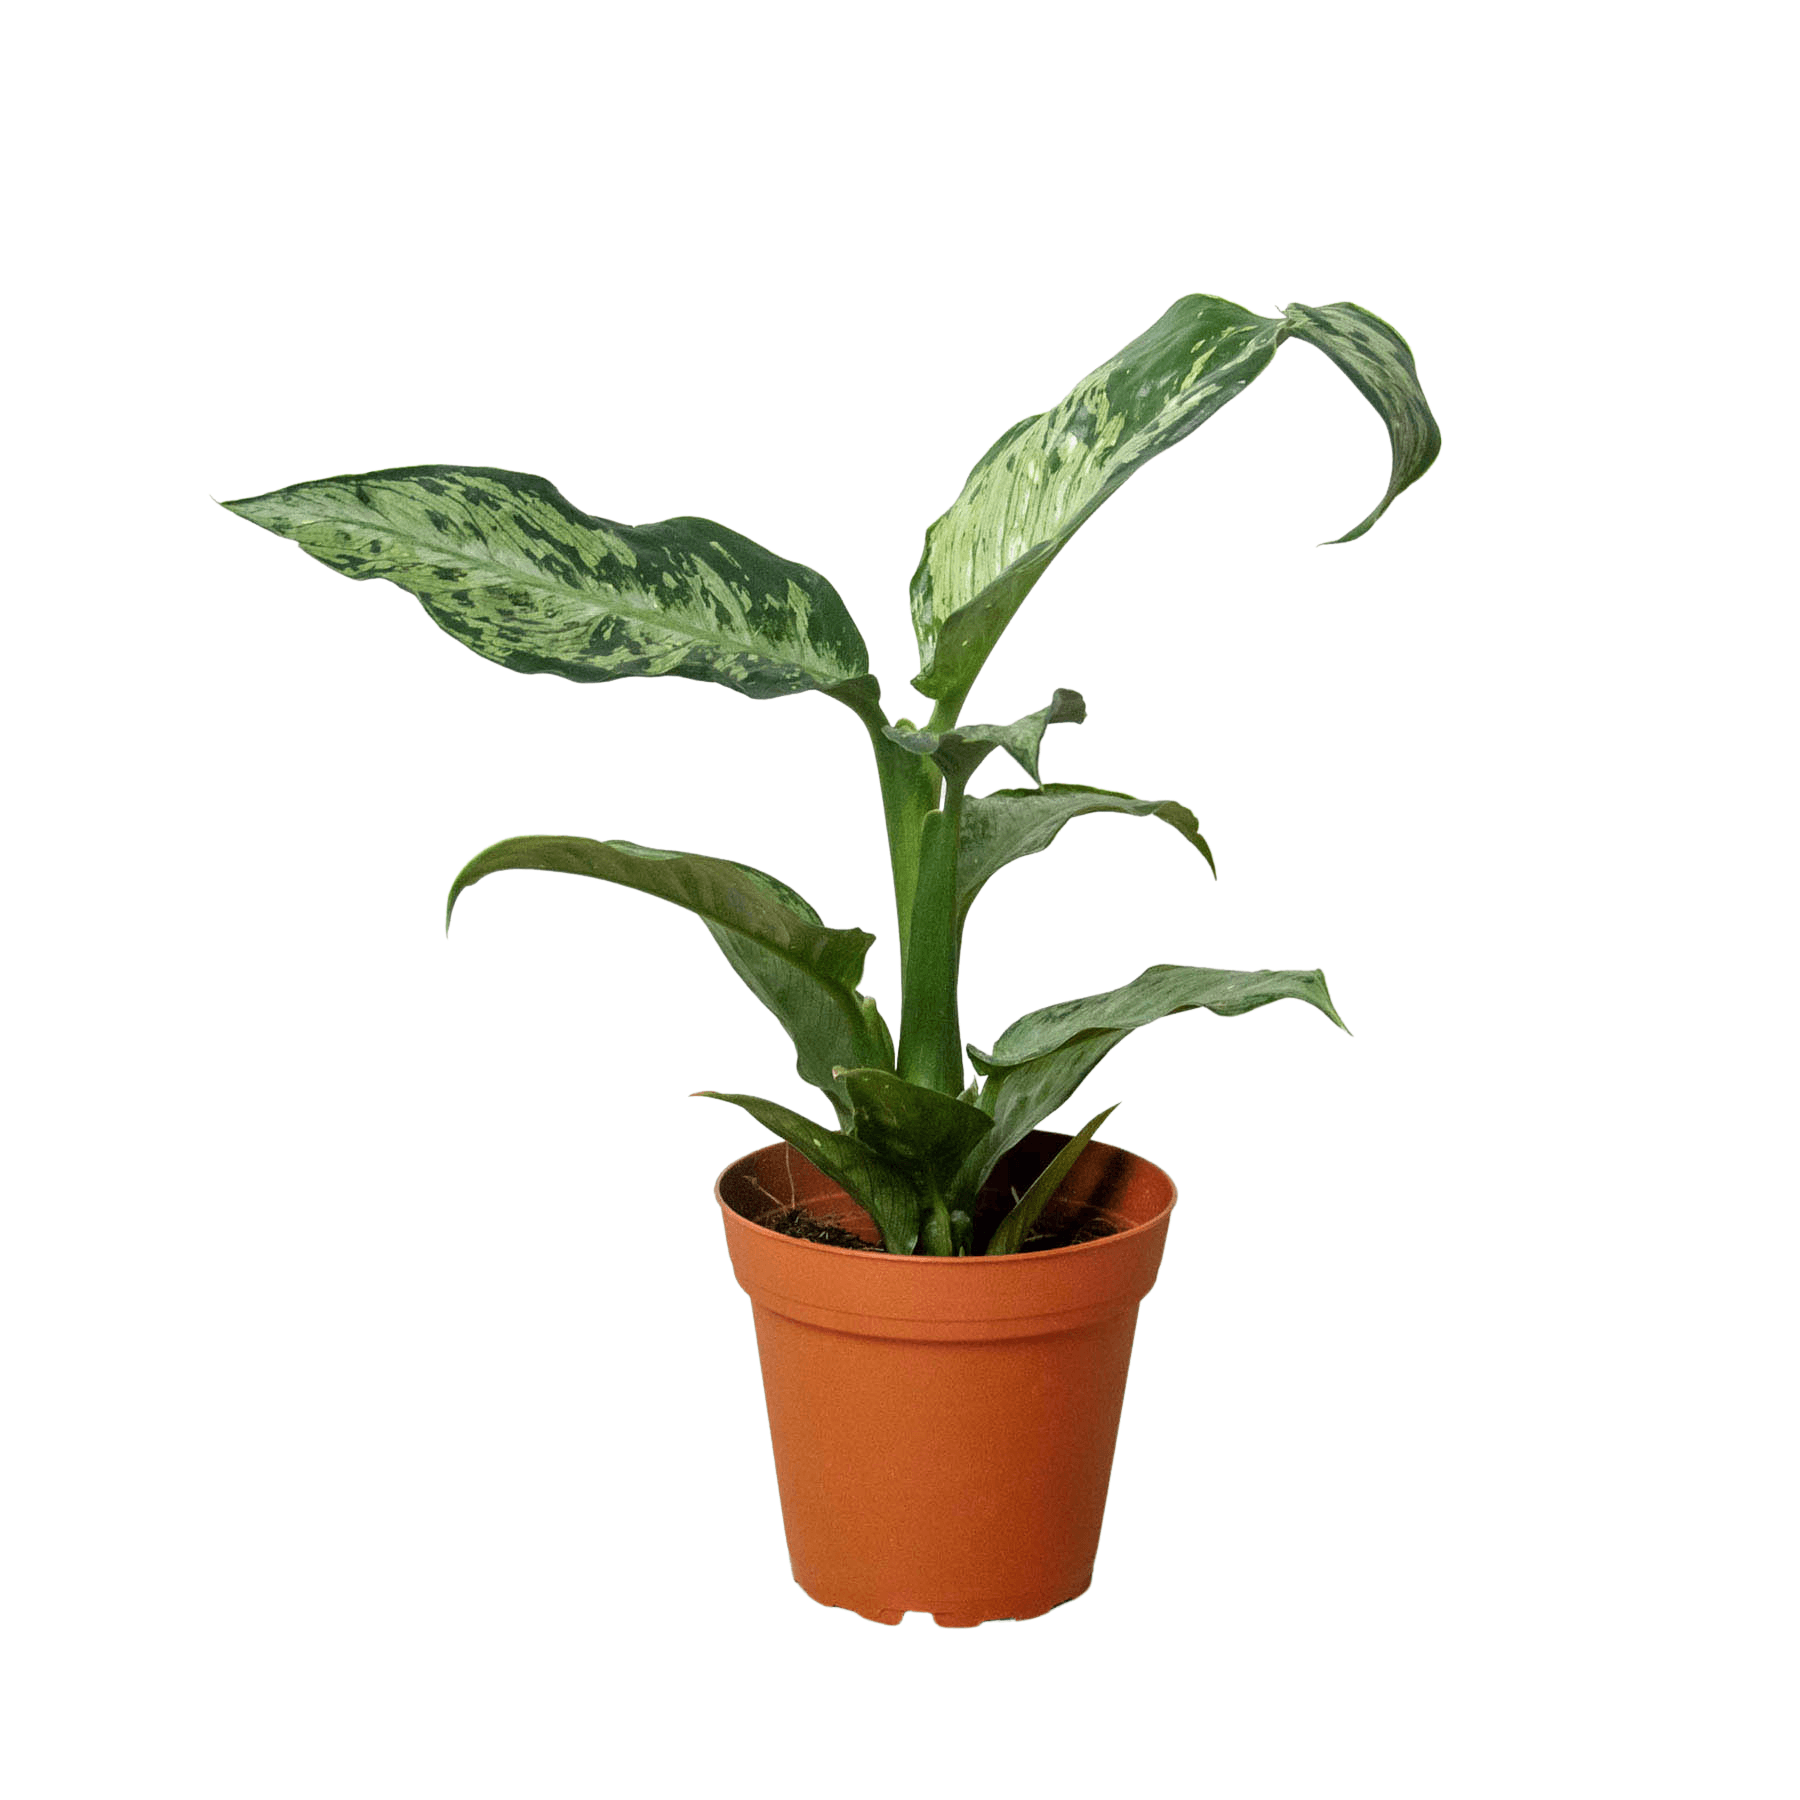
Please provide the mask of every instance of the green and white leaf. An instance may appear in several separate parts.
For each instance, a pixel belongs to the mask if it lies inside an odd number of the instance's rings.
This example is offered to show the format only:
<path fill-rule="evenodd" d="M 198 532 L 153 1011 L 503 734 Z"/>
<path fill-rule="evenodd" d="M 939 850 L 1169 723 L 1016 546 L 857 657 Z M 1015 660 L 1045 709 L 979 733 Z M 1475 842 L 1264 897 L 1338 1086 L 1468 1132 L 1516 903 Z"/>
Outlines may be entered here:
<path fill-rule="evenodd" d="M 1032 790 L 1008 789 L 966 799 L 961 814 L 957 864 L 957 908 L 959 921 L 965 919 L 974 899 L 989 879 L 1007 864 L 1046 849 L 1070 820 L 1087 814 L 1115 813 L 1160 819 L 1180 834 L 1214 867 L 1212 854 L 1191 811 L 1174 800 L 1141 800 L 1121 793 L 1073 784 L 1051 784 Z"/>
<path fill-rule="evenodd" d="M 1213 296 L 1190 296 L 1176 303 L 1145 333 L 1085 378 L 1055 408 L 1013 426 L 976 465 L 957 500 L 928 530 L 923 557 L 912 583 L 912 608 L 922 667 L 915 686 L 936 699 L 965 695 L 1002 630 L 1056 554 L 1099 505 L 1139 467 L 1186 435 L 1237 394 L 1267 365 L 1279 340 L 1280 324 Z"/>
<path fill-rule="evenodd" d="M 794 1147 L 830 1179 L 838 1183 L 875 1221 L 887 1251 L 910 1256 L 918 1244 L 920 1219 L 919 1197 L 912 1183 L 865 1144 L 844 1133 L 831 1131 L 778 1103 L 750 1095 L 707 1091 L 699 1095 L 735 1104 Z"/>
<path fill-rule="evenodd" d="M 976 1144 L 992 1132 L 993 1120 L 976 1106 L 904 1080 L 885 1069 L 865 1068 L 840 1071 L 853 1113 L 853 1134 L 886 1162 L 911 1176 L 925 1192 L 947 1198 L 957 1173 Z"/>
<path fill-rule="evenodd" d="M 1079 692 L 1058 688 L 1049 706 L 1006 725 L 961 725 L 942 732 L 887 726 L 885 736 L 917 754 L 930 757 L 959 790 L 993 749 L 1005 749 L 1035 782 L 1039 780 L 1039 751 L 1046 728 L 1055 723 L 1082 723 L 1086 716 L 1085 702 Z"/>
<path fill-rule="evenodd" d="M 1327 351 L 1383 415 L 1394 445 L 1395 467 L 1386 500 L 1351 536 L 1366 530 L 1395 494 L 1426 470 L 1439 442 L 1405 341 L 1372 315 L 1344 303 L 1322 308 L 1290 307 L 1282 319 L 1263 317 L 1213 295 L 1179 299 L 1150 329 L 1086 377 L 1055 408 L 1014 425 L 977 463 L 955 503 L 931 526 L 910 594 L 922 666 L 914 685 L 940 702 L 959 706 L 1001 633 L 1056 555 L 1094 511 L 1140 467 L 1199 427 L 1262 372 L 1285 336 L 1300 335 Z"/>
<path fill-rule="evenodd" d="M 856 991 L 871 936 L 863 931 L 826 928 L 813 908 L 795 891 L 764 872 L 727 860 L 648 848 L 618 840 L 533 836 L 508 839 L 480 853 L 456 877 L 447 904 L 446 925 L 461 893 L 476 881 L 501 870 L 524 869 L 578 874 L 629 887 L 686 908 L 702 918 L 732 966 L 787 1030 L 798 1051 L 798 1073 L 829 1095 L 847 1125 L 850 1101 L 833 1071 L 844 1066 L 893 1064 L 893 1044 L 875 1003 Z"/>
<path fill-rule="evenodd" d="M 1043 1212 L 1099 1128 L 1117 1107 L 1109 1106 L 1095 1116 L 1059 1150 L 1049 1164 L 1030 1185 L 992 1234 L 984 1252 L 989 1255 L 1012 1254 L 1021 1249 Z"/>
<path fill-rule="evenodd" d="M 723 525 L 685 516 L 636 528 L 580 512 L 547 480 L 498 469 L 430 465 L 313 481 L 227 504 L 230 510 L 295 543 L 352 580 L 388 579 L 417 596 L 437 625 L 479 654 L 508 668 L 593 682 L 670 675 L 719 683 L 758 699 L 861 682 L 869 665 L 864 641 L 833 586 L 811 568 L 784 560 Z"/>
<path fill-rule="evenodd" d="M 1286 311 L 1288 333 L 1321 349 L 1366 397 L 1387 426 L 1392 454 L 1392 473 L 1386 493 L 1373 511 L 1361 522 L 1334 542 L 1350 542 L 1371 529 L 1397 495 L 1427 472 L 1441 448 L 1441 434 L 1420 387 L 1412 354 L 1404 338 L 1381 318 L 1354 303 L 1335 303 L 1321 307 L 1289 306 Z"/>

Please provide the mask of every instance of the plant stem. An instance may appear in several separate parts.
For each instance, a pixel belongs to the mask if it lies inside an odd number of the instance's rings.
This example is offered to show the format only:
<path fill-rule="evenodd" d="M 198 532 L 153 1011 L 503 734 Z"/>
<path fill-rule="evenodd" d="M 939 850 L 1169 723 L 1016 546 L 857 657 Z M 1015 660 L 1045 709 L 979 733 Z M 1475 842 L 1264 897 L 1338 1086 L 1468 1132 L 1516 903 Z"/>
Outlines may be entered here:
<path fill-rule="evenodd" d="M 953 728 L 958 721 L 962 705 L 967 693 L 941 699 L 935 703 L 927 728 L 934 733 L 941 733 Z"/>
<path fill-rule="evenodd" d="M 919 1249 L 924 1255 L 947 1257 L 956 1254 L 955 1234 L 950 1213 L 943 1197 L 933 1194 L 927 1196 L 922 1210 Z"/>
<path fill-rule="evenodd" d="M 889 844 L 902 975 L 902 1011 L 898 1072 L 902 1078 L 953 1096 L 964 1086 L 957 997 L 960 938 L 956 915 L 956 865 L 963 794 L 961 781 L 945 782 L 936 766 L 886 737 L 886 717 L 872 696 L 842 696 L 864 722 L 875 754 Z M 930 728 L 939 732 L 953 727 L 963 699 L 959 696 L 936 703 Z"/>
<path fill-rule="evenodd" d="M 913 898 L 908 953 L 903 974 L 903 997 L 898 1072 L 902 1079 L 954 1096 L 964 1086 L 957 999 L 956 867 L 962 797 L 961 783 L 946 784 L 943 807 L 925 815 L 920 832 L 917 883 Z"/>
<path fill-rule="evenodd" d="M 903 986 L 908 963 L 911 921 L 919 875 L 921 829 L 935 799 L 930 768 L 922 759 L 884 737 L 880 723 L 870 722 L 869 727 L 876 760 L 889 845 Z"/>

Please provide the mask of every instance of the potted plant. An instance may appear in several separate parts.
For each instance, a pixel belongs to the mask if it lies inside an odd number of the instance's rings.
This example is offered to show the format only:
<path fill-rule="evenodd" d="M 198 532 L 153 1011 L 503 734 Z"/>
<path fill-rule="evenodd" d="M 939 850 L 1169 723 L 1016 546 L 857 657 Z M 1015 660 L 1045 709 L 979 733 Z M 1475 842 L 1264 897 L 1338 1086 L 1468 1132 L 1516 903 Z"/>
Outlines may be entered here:
<path fill-rule="evenodd" d="M 964 920 L 995 871 L 1049 847 L 1070 820 L 1102 811 L 1161 819 L 1213 863 L 1195 816 L 1179 803 L 1039 779 L 1039 745 L 1050 726 L 1083 720 L 1083 699 L 1068 689 L 1012 724 L 963 723 L 966 698 L 1005 627 L 1069 538 L 1131 474 L 1242 392 L 1290 336 L 1323 350 L 1378 410 L 1391 437 L 1392 477 L 1377 507 L 1338 542 L 1361 536 L 1434 459 L 1440 440 L 1404 339 L 1375 315 L 1347 302 L 1262 317 L 1213 296 L 1188 296 L 1047 411 L 1005 432 L 929 532 L 910 594 L 929 718 L 889 720 L 858 629 L 826 578 L 696 517 L 632 528 L 580 512 L 544 479 L 483 467 L 421 466 L 313 481 L 227 504 L 352 579 L 387 578 L 411 592 L 450 635 L 503 667 L 593 682 L 667 674 L 713 682 L 756 700 L 819 691 L 846 707 L 868 732 L 887 826 L 902 973 L 898 1037 L 859 984 L 870 935 L 826 926 L 806 900 L 769 874 L 723 859 L 580 837 L 514 837 L 482 851 L 454 879 L 448 900 L 501 869 L 563 870 L 636 889 L 691 910 L 795 1044 L 798 1073 L 830 1102 L 830 1126 L 758 1096 L 722 1093 L 782 1140 L 731 1164 L 716 1185 L 735 1273 L 752 1298 L 795 1578 L 814 1598 L 890 1622 L 919 1609 L 950 1625 L 1037 1614 L 1082 1592 L 1091 1576 L 1138 1303 L 1155 1279 L 1175 1190 L 1165 1173 L 1094 1138 L 1110 1107 L 1068 1137 L 1038 1129 L 1117 1043 L 1142 1024 L 1196 1007 L 1229 1017 L 1286 997 L 1304 1000 L 1340 1026 L 1322 973 L 1154 965 L 1117 990 L 1053 1003 L 1014 1022 L 965 1065 L 956 994 Z M 997 749 L 1019 763 L 1032 785 L 971 794 L 970 780 Z"/>

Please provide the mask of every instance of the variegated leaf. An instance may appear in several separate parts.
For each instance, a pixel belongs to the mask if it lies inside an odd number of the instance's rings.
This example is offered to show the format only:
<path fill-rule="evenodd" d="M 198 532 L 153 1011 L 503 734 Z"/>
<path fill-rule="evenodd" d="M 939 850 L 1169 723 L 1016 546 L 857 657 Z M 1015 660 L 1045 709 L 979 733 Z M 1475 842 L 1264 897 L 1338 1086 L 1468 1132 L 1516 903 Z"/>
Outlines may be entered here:
<path fill-rule="evenodd" d="M 1016 424 L 976 465 L 954 505 L 929 528 L 923 557 L 912 583 L 912 608 L 923 668 L 914 685 L 936 699 L 965 695 L 1002 630 L 1053 558 L 1084 521 L 1135 469 L 1185 436 L 1243 389 L 1269 363 L 1282 326 L 1214 296 L 1190 296 L 1176 303 L 1156 324 L 1076 386 L 1054 409 Z"/>
<path fill-rule="evenodd" d="M 1213 866 L 1212 853 L 1199 831 L 1197 819 L 1189 809 L 1173 801 L 1142 800 L 1120 793 L 1072 784 L 1051 784 L 1032 790 L 1007 789 L 965 800 L 961 816 L 957 863 L 957 904 L 959 920 L 966 919 L 969 907 L 986 882 L 1005 865 L 1048 848 L 1068 821 L 1087 814 L 1110 813 L 1155 817 L 1170 825 Z"/>
<path fill-rule="evenodd" d="M 762 871 L 722 859 L 650 849 L 625 842 L 563 837 L 520 837 L 497 843 L 471 861 L 457 877 L 448 897 L 446 924 L 461 892 L 488 874 L 509 868 L 574 873 L 637 889 L 693 911 L 703 919 L 732 966 L 783 1025 L 796 1045 L 800 1076 L 827 1092 L 847 1125 L 850 1102 L 833 1071 L 845 1065 L 892 1066 L 893 1044 L 874 1002 L 855 990 L 872 936 L 861 931 L 828 929 L 801 895 Z"/>
<path fill-rule="evenodd" d="M 693 517 L 633 528 L 580 512 L 542 478 L 495 469 L 423 465 L 309 482 L 226 505 L 354 580 L 386 578 L 416 595 L 437 624 L 475 652 L 516 671 L 553 673 L 580 682 L 667 675 L 717 682 L 755 699 L 860 684 L 869 666 L 864 641 L 832 585 L 815 571 L 773 555 L 736 531 Z"/>
<path fill-rule="evenodd" d="M 959 788 L 993 749 L 1004 749 L 1037 782 L 1039 751 L 1047 726 L 1057 723 L 1082 723 L 1087 715 L 1083 697 L 1073 690 L 1057 689 L 1049 706 L 1006 725 L 961 725 L 941 733 L 895 726 L 886 727 L 886 737 L 919 755 L 929 756 Z"/>
<path fill-rule="evenodd" d="M 1386 321 L 1354 303 L 1334 303 L 1318 308 L 1294 304 L 1286 309 L 1287 332 L 1323 351 L 1366 397 L 1388 427 L 1392 456 L 1391 480 L 1380 504 L 1360 523 L 1334 542 L 1349 542 L 1368 531 L 1398 495 L 1427 471 L 1441 448 L 1441 434 L 1421 389 L 1409 345 Z"/>
<path fill-rule="evenodd" d="M 978 1108 L 959 1099 L 905 1081 L 888 1070 L 864 1068 L 840 1071 L 853 1113 L 853 1134 L 887 1162 L 914 1177 L 927 1191 L 947 1198 L 956 1173 L 973 1147 L 992 1130 L 992 1120 Z"/>
<path fill-rule="evenodd" d="M 919 1242 L 920 1216 L 919 1197 L 911 1181 L 856 1138 L 820 1126 L 779 1103 L 751 1095 L 706 1091 L 699 1095 L 737 1105 L 804 1155 L 814 1166 L 840 1187 L 875 1220 L 887 1252 L 910 1256 Z"/>
<path fill-rule="evenodd" d="M 1359 307 L 1290 308 L 1282 319 L 1262 317 L 1215 296 L 1195 295 L 1176 302 L 1155 325 L 1078 384 L 1054 409 L 1016 424 L 976 465 L 957 500 L 930 528 L 912 587 L 912 608 L 922 667 L 914 685 L 939 702 L 959 706 L 1001 633 L 1040 576 L 1080 526 L 1134 471 L 1193 431 L 1262 372 L 1285 336 L 1300 335 L 1326 349 L 1383 415 L 1395 447 L 1395 473 L 1382 507 L 1429 466 L 1439 443 L 1408 349 L 1396 333 Z M 1368 528 L 1379 509 L 1351 537 Z"/>

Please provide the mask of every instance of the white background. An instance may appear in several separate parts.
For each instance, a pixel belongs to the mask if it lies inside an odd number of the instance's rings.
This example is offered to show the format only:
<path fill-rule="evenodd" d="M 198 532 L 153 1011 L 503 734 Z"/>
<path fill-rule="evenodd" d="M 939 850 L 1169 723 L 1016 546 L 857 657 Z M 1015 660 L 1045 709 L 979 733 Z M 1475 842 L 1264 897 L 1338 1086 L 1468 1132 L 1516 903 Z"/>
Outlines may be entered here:
<path fill-rule="evenodd" d="M 439 8 L 40 9 L 12 40 L 6 703 L 8 1182 L 0 1288 L 1 1787 L 16 1800 L 751 1793 L 1319 1796 L 1791 1796 L 1798 1791 L 1793 1098 L 1792 363 L 1774 9 L 1040 6 Z M 977 690 L 972 716 L 1012 718 L 1077 685 L 1091 720 L 1051 739 L 1045 773 L 1191 803 L 1219 855 L 1220 881 L 1154 822 L 1090 819 L 989 889 L 970 935 L 967 1034 L 1165 961 L 1325 968 L 1354 1038 L 1298 1006 L 1167 1022 L 1115 1053 L 1069 1112 L 1123 1102 L 1108 1134 L 1168 1166 L 1182 1189 L 1162 1281 L 1145 1306 L 1095 1587 L 1036 1623 L 886 1630 L 810 1603 L 788 1580 L 746 1301 L 730 1277 L 709 1183 L 760 1132 L 691 1090 L 746 1087 L 807 1105 L 784 1040 L 685 915 L 598 885 L 525 874 L 487 883 L 441 933 L 448 877 L 493 838 L 556 830 L 703 850 L 771 868 L 837 922 L 881 930 L 870 983 L 893 1004 L 893 959 L 872 767 L 851 717 L 816 697 L 757 704 L 694 682 L 570 685 L 481 663 L 390 586 L 354 586 L 209 504 L 312 476 L 429 460 L 527 468 L 612 518 L 707 514 L 829 574 L 860 619 L 895 706 L 914 665 L 904 593 L 924 532 L 980 452 L 1195 289 L 1257 308 L 1354 298 L 1407 333 L 1446 436 L 1440 464 L 1363 542 L 1323 550 L 1382 490 L 1386 443 L 1356 392 L 1306 346 L 1104 508 L 1035 592 Z"/>

